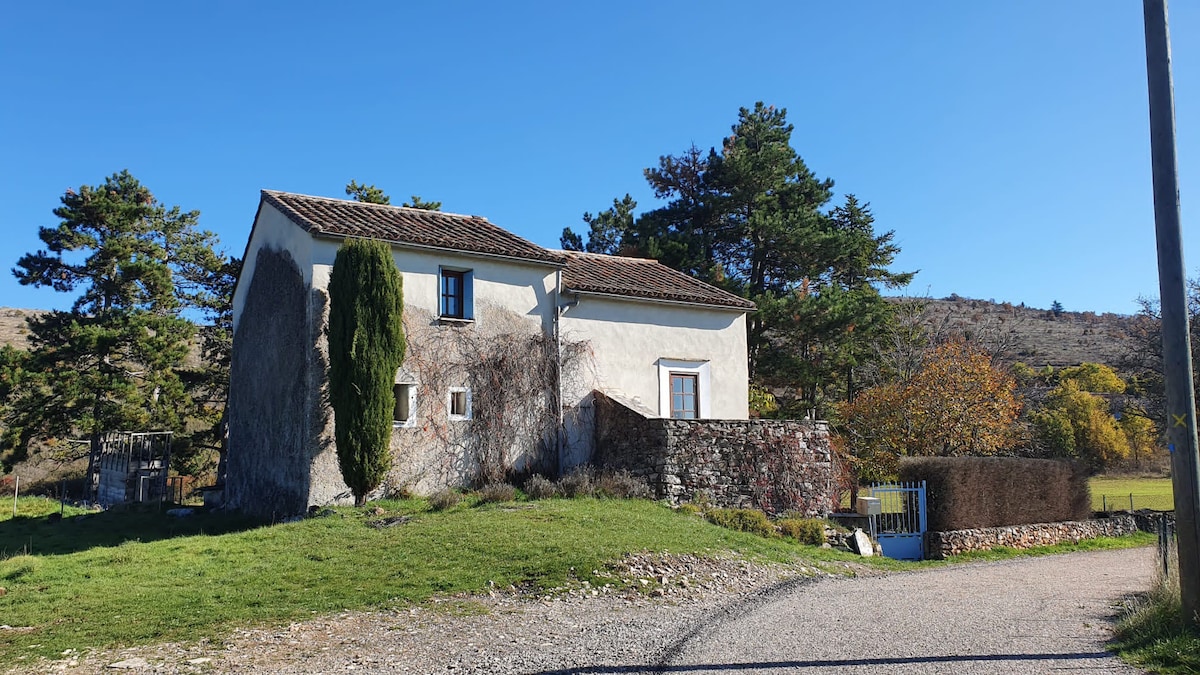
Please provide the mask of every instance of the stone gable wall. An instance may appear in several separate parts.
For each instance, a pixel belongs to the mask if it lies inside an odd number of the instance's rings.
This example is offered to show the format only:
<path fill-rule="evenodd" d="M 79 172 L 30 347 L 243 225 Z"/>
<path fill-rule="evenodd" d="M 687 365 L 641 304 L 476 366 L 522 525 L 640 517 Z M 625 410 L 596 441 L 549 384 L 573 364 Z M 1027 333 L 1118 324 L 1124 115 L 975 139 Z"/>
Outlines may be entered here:
<path fill-rule="evenodd" d="M 793 513 L 822 518 L 832 510 L 836 487 L 836 467 L 826 423 L 794 420 L 687 420 L 654 418 L 602 393 L 595 392 L 596 430 L 596 463 L 600 468 L 625 469 L 648 480 L 657 497 L 675 502 L 704 501 L 722 508 L 757 508 L 773 515 Z"/>
<path fill-rule="evenodd" d="M 1069 542 L 1076 543 L 1082 540 L 1105 536 L 1113 537 L 1129 535 L 1139 530 L 1138 525 L 1133 515 L 1122 515 L 1109 518 L 1080 521 L 1073 521 L 926 533 L 926 558 L 939 559 L 971 551 L 986 550 L 1002 546 L 1019 549 L 1053 545 Z"/>

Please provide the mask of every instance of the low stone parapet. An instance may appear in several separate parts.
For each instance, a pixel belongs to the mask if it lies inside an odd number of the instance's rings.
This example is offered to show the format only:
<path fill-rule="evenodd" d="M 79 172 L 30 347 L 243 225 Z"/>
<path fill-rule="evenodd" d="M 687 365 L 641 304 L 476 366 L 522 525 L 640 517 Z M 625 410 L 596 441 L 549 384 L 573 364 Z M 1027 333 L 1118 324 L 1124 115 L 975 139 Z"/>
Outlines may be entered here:
<path fill-rule="evenodd" d="M 691 420 L 656 418 L 602 392 L 594 392 L 596 419 L 596 463 L 600 468 L 623 469 L 647 480 L 657 497 L 675 504 L 694 500 L 725 508 L 756 508 L 772 515 L 792 514 L 805 517 L 825 517 L 834 506 L 836 490 L 836 467 L 827 423 L 796 420 L 730 420 L 708 419 Z"/>
<path fill-rule="evenodd" d="M 939 559 L 968 552 L 1003 547 L 1022 549 L 1066 543 L 1077 543 L 1082 540 L 1105 536 L 1113 537 L 1131 535 L 1139 530 L 1137 523 L 1132 515 L 1120 515 L 1109 518 L 1080 521 L 1035 524 L 926 533 L 926 558 Z"/>

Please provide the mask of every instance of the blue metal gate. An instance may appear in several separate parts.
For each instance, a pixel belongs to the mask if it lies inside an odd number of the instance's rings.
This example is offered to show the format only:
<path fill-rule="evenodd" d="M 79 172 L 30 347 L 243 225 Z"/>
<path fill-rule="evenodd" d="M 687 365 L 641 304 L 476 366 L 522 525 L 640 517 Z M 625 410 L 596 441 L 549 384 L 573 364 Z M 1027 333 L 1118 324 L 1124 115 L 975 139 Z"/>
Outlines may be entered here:
<path fill-rule="evenodd" d="M 924 551 L 924 534 L 926 530 L 926 481 L 914 482 L 888 483 L 875 484 L 869 487 L 869 495 L 880 499 L 881 514 L 873 517 L 875 521 L 875 534 L 885 556 L 896 559 L 922 560 Z"/>

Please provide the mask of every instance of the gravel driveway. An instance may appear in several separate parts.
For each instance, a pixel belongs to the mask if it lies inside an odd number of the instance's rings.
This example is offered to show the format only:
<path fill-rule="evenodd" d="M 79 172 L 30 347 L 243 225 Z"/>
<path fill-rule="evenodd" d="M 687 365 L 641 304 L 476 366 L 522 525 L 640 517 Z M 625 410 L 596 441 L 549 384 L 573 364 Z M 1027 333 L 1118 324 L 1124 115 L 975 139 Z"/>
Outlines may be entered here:
<path fill-rule="evenodd" d="M 920 572 L 841 578 L 797 576 L 814 570 L 758 567 L 739 560 L 702 561 L 687 557 L 642 557 L 632 559 L 622 571 L 627 578 L 648 579 L 658 598 L 585 588 L 557 598 L 528 599 L 501 592 L 478 598 L 462 598 L 394 612 L 345 612 L 279 628 L 240 630 L 219 643 L 171 644 L 76 654 L 21 669 L 26 672 L 137 673 L 530 673 L 564 675 L 620 673 L 945 673 L 1138 672 L 1103 651 L 1115 599 L 1146 588 L 1152 573 L 1153 549 L 1133 549 L 952 566 Z"/>
<path fill-rule="evenodd" d="M 870 673 L 902 671 L 906 673 L 1042 673 L 1068 670 L 1095 673 L 1138 673 L 1105 650 L 1115 598 L 1147 588 L 1152 571 L 1153 552 L 1147 548 L 1013 560 L 864 579 L 841 579 L 783 589 L 733 615 L 699 627 L 666 655 L 664 672 L 711 673 Z"/>

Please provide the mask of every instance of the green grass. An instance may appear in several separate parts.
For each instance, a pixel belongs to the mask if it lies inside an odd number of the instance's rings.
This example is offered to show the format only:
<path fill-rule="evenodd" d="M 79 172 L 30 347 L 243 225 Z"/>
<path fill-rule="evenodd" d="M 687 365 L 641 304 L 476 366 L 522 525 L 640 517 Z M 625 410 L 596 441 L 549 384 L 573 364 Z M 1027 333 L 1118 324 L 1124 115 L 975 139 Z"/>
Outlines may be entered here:
<path fill-rule="evenodd" d="M 5 624 L 31 631 L 0 630 L 0 663 L 10 663 L 22 656 L 54 656 L 66 650 L 218 636 L 234 625 L 286 622 L 317 613 L 420 602 L 438 594 L 483 591 L 489 584 L 545 590 L 584 580 L 603 584 L 590 573 L 627 552 L 648 550 L 698 554 L 734 551 L 762 561 L 857 561 L 857 557 L 724 529 L 651 502 L 631 500 L 557 499 L 528 503 L 462 505 L 443 512 L 429 512 L 424 501 L 384 502 L 385 516 L 372 515 L 369 510 L 339 509 L 334 516 L 268 527 L 249 527 L 246 522 L 204 514 L 178 520 L 156 513 L 77 514 L 53 524 L 44 516 L 0 519 L 0 549 L 12 557 L 0 562 L 0 616 Z M 377 528 L 371 522 L 398 515 L 412 516 L 406 524 Z M 890 569 L 901 562 L 879 561 L 877 565 Z"/>
<path fill-rule="evenodd" d="M 338 508 L 333 516 L 271 526 L 202 512 L 187 518 L 170 518 L 156 510 L 94 513 L 69 509 L 61 523 L 49 519 L 60 508 L 54 501 L 22 498 L 17 519 L 0 508 L 0 622 L 19 629 L 0 631 L 0 666 L 40 656 L 52 658 L 69 649 L 105 648 L 170 640 L 185 641 L 219 637 L 236 626 L 281 624 L 318 614 L 350 609 L 387 608 L 425 601 L 434 596 L 485 591 L 491 581 L 500 587 L 549 590 L 588 581 L 599 586 L 612 580 L 591 575 L 628 552 L 649 551 L 719 555 L 730 550 L 757 561 L 796 563 L 853 573 L 852 562 L 889 570 L 911 570 L 948 564 L 944 562 L 914 563 L 853 555 L 717 527 L 697 515 L 641 500 L 564 499 L 480 505 L 470 498 L 445 511 L 432 512 L 424 500 L 373 503 L 364 509 Z M 964 556 L 955 560 L 1000 559 L 1024 555 L 1145 544 L 1149 539 L 1133 537 L 1105 542 Z M 410 518 L 404 524 L 381 526 L 398 515 Z"/>
<path fill-rule="evenodd" d="M 1101 476 L 1093 478 L 1089 481 L 1093 510 L 1098 511 L 1102 510 L 1106 500 L 1109 510 L 1128 510 L 1130 506 L 1130 495 L 1133 494 L 1133 505 L 1135 509 L 1174 510 L 1172 482 L 1170 478 L 1118 478 Z"/>
<path fill-rule="evenodd" d="M 1153 672 L 1168 673 L 1200 673 L 1200 633 L 1187 628 L 1184 622 L 1176 567 L 1169 579 L 1159 574 L 1148 593 L 1143 597 L 1134 599 L 1123 614 L 1117 627 L 1116 638 L 1110 645 L 1123 659 Z"/>

